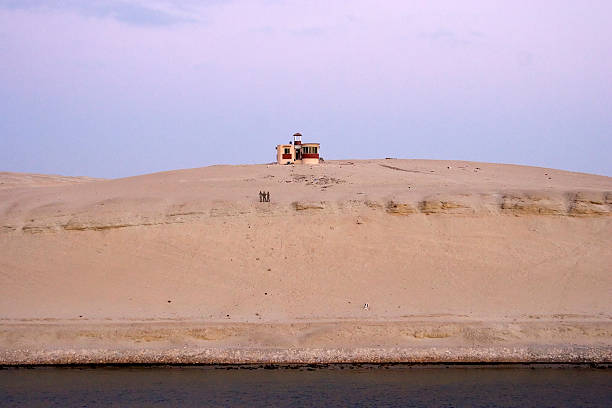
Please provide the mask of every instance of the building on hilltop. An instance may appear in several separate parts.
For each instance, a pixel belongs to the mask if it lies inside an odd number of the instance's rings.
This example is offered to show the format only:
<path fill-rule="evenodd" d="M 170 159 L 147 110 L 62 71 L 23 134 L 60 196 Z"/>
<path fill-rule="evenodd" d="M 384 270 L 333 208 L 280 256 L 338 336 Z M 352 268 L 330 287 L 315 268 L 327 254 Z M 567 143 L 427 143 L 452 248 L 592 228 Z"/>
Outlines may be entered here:
<path fill-rule="evenodd" d="M 293 134 L 294 141 L 287 144 L 276 145 L 277 157 L 277 164 L 319 164 L 319 157 L 320 143 L 302 143 L 302 135 L 298 133 Z"/>

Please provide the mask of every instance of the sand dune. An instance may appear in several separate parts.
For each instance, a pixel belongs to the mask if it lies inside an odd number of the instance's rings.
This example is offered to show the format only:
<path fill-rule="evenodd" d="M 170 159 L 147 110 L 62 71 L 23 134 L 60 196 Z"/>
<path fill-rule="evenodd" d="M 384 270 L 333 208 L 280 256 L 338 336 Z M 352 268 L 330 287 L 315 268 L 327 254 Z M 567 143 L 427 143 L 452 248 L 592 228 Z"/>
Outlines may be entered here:
<path fill-rule="evenodd" d="M 574 353 L 587 361 L 604 361 L 612 356 L 612 178 L 525 166 L 467 162 L 463 161 L 392 160 L 332 161 L 316 166 L 243 165 L 181 170 L 113 180 L 93 180 L 0 173 L 0 319 L 0 356 L 5 362 L 68 361 L 70 349 L 83 351 L 73 360 L 136 361 L 139 354 L 152 363 L 172 354 L 174 361 L 242 361 L 233 354 L 238 349 L 261 361 L 413 360 L 529 360 L 560 361 Z M 259 190 L 270 191 L 271 203 L 259 203 Z M 132 335 L 119 334 L 132 325 L 144 325 Z M 216 333 L 222 325 L 225 335 L 200 336 L 202 330 Z M 33 333 L 46 341 L 34 342 L 23 333 Z M 521 346 L 516 355 L 502 350 Z M 440 357 L 440 350 L 447 350 L 449 358 Z"/>

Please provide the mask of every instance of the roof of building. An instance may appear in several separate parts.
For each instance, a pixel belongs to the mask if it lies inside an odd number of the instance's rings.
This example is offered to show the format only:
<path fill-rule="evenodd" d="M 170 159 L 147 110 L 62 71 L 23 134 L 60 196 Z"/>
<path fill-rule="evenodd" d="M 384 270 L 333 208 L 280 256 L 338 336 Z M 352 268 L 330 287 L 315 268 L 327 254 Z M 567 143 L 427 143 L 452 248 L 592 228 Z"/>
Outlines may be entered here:
<path fill-rule="evenodd" d="M 297 132 L 299 133 L 296 133 L 292 136 L 302 136 L 301 133 Z"/>

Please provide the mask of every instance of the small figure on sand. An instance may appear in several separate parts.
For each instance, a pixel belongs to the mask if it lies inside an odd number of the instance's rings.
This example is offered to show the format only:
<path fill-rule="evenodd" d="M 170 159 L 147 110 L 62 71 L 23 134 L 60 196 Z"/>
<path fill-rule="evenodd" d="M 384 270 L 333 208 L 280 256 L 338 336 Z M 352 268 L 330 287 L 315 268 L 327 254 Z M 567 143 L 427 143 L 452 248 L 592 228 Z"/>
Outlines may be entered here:
<path fill-rule="evenodd" d="M 259 201 L 262 202 L 270 202 L 270 193 L 268 192 L 264 192 L 260 191 L 259 194 Z"/>

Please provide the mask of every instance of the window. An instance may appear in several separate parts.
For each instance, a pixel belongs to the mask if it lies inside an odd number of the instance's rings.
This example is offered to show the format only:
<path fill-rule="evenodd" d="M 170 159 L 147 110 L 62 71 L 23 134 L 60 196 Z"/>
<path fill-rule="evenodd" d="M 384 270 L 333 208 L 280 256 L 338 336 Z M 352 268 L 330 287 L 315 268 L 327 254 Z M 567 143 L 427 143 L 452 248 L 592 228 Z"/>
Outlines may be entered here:
<path fill-rule="evenodd" d="M 314 146 L 303 146 L 302 149 L 303 154 L 317 154 L 318 152 L 318 148 Z"/>
<path fill-rule="evenodd" d="M 284 150 L 284 154 L 290 154 L 290 148 L 285 148 Z"/>

